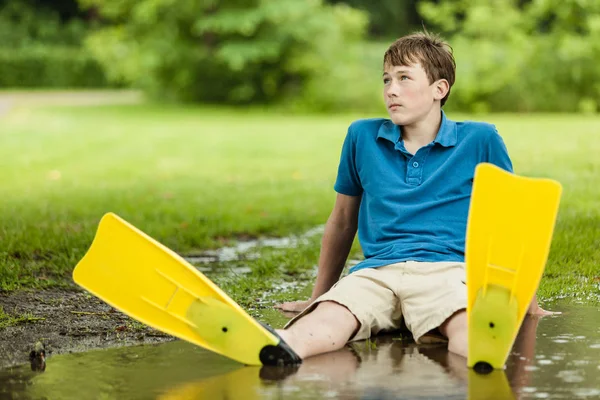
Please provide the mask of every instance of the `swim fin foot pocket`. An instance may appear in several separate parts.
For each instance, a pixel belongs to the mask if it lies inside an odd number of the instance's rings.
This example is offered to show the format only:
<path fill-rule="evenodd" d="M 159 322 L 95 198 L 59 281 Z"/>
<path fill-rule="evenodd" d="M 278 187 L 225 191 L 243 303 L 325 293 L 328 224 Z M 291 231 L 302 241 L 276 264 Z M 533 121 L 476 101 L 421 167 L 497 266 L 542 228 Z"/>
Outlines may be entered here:
<path fill-rule="evenodd" d="M 301 364 L 302 360 L 284 340 L 268 325 L 261 323 L 264 328 L 279 339 L 279 343 L 276 345 L 267 345 L 262 348 L 259 355 L 260 360 L 263 365 L 276 366 L 284 366 Z"/>

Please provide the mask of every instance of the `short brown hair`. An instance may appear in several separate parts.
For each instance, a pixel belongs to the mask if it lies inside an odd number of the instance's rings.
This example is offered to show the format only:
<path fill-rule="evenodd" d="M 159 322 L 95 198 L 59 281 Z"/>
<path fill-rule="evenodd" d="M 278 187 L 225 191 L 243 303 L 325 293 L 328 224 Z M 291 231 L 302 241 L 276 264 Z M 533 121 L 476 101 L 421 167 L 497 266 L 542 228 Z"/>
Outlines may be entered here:
<path fill-rule="evenodd" d="M 384 65 L 399 66 L 420 63 L 426 73 L 429 80 L 430 84 L 440 79 L 447 79 L 450 88 L 451 88 L 455 81 L 455 75 L 456 65 L 452 47 L 446 42 L 438 36 L 427 32 L 418 32 L 399 38 L 389 47 L 384 56 Z M 442 107 L 450 94 L 450 89 L 441 102 Z"/>

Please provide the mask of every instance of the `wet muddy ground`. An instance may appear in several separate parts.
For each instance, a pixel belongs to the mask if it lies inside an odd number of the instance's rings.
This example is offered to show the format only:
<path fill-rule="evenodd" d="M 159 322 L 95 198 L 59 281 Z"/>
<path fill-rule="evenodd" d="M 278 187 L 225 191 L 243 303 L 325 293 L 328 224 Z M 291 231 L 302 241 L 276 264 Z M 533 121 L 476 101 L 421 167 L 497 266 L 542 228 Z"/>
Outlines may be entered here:
<path fill-rule="evenodd" d="M 29 355 L 38 341 L 46 346 L 46 352 L 49 357 L 60 354 L 84 352 L 93 349 L 159 343 L 174 340 L 174 338 L 140 323 L 113 308 L 94 296 L 82 290 L 73 283 L 71 289 L 59 289 L 20 291 L 6 293 L 0 292 L 0 369 L 12 366 L 30 363 Z M 238 281 L 239 277 L 251 272 L 251 268 L 243 263 L 239 265 L 235 261 L 256 259 L 260 256 L 259 249 L 286 249 L 305 244 L 307 240 L 322 232 L 324 227 L 320 226 L 308 231 L 300 237 L 280 238 L 263 238 L 259 240 L 241 241 L 235 245 L 184 257 L 200 271 L 218 283 L 228 280 Z M 276 327 L 281 327 L 288 318 L 272 308 L 271 292 L 265 291 L 261 297 L 253 300 L 247 309 L 252 316 L 268 320 Z M 314 280 L 314 271 L 306 274 L 303 279 L 299 276 L 287 285 L 282 283 L 272 290 L 283 291 L 290 291 L 309 284 L 307 279 Z M 223 263 L 227 263 L 228 268 L 223 268 Z"/>
<path fill-rule="evenodd" d="M 12 321 L 17 325 L 0 328 L 0 368 L 29 362 L 29 355 L 36 342 L 40 341 L 46 345 L 48 356 L 59 354 L 84 351 L 95 348 L 115 347 L 124 345 L 156 343 L 172 340 L 171 337 L 132 320 L 100 300 L 73 287 L 73 290 L 57 289 L 52 290 L 0 293 L 0 306 L 5 314 L 20 321 Z"/>

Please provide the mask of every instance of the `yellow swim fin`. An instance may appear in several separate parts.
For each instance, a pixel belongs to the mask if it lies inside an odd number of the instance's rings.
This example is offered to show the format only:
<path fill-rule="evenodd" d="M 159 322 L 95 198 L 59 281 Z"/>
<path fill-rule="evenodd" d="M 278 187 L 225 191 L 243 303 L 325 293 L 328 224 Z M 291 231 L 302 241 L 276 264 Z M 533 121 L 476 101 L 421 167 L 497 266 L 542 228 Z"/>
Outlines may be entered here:
<path fill-rule="evenodd" d="M 468 366 L 484 370 L 504 368 L 507 359 L 521 324 L 540 282 L 546 263 L 551 243 L 562 190 L 561 184 L 553 180 L 517 176 L 488 163 L 481 163 L 476 168 L 468 220 L 465 254 L 468 298 L 467 312 L 468 318 Z"/>
<path fill-rule="evenodd" d="M 92 245 L 73 271 L 73 278 L 76 283 L 117 309 L 137 320 L 154 328 L 247 365 L 262 365 L 295 364 L 300 362 L 299 358 L 273 330 L 261 324 L 250 316 L 235 302 L 210 280 L 176 253 L 156 241 L 113 213 L 108 213 L 102 218 Z"/>

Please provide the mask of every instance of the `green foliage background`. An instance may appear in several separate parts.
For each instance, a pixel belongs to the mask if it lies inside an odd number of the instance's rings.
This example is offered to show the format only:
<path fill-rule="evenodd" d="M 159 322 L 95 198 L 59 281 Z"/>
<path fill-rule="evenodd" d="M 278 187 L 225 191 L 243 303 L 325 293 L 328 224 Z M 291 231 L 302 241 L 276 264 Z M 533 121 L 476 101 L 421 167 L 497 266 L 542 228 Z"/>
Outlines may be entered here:
<path fill-rule="evenodd" d="M 600 60 L 600 2 L 592 0 L 385 0 L 375 2 L 364 0 L 59 0 L 0 0 L 0 87 L 89 87 L 128 86 L 142 89 L 149 97 L 160 101 L 248 105 L 268 105 L 303 111 L 377 111 L 381 109 L 380 81 L 382 53 L 394 39 L 409 32 L 425 29 L 443 35 L 454 48 L 458 66 L 456 84 L 446 108 L 470 112 L 567 112 L 596 113 L 600 107 L 600 69 L 595 67 Z"/>
<path fill-rule="evenodd" d="M 91 26 L 78 18 L 63 22 L 58 12 L 50 9 L 37 9 L 25 2 L 12 1 L 0 6 L 0 88 L 71 88 L 116 86 L 116 82 L 109 82 L 101 65 L 82 45 L 82 40 L 86 35 Z"/>
<path fill-rule="evenodd" d="M 447 35 L 455 50 L 458 65 L 456 87 L 453 93 L 453 107 L 473 111 L 567 111 L 596 112 L 600 101 L 600 70 L 596 66 L 600 56 L 600 2 L 593 0 L 533 0 L 529 1 L 505 0 L 484 1 L 476 0 L 446 0 L 438 2 L 427 1 L 419 3 L 419 12 Z"/>
<path fill-rule="evenodd" d="M 337 92 L 345 83 L 361 79 L 360 57 L 356 47 L 364 37 L 367 21 L 367 15 L 344 5 L 327 5 L 318 0 L 256 0 L 252 1 L 136 0 L 115 1 L 107 0 L 81 0 L 85 5 L 96 7 L 111 24 L 90 35 L 86 42 L 87 46 L 104 66 L 110 77 L 123 80 L 144 89 L 153 96 L 168 100 L 236 104 L 289 102 L 316 110 L 335 108 L 339 103 L 348 101 L 364 92 L 361 88 L 343 89 L 343 95 Z"/>

